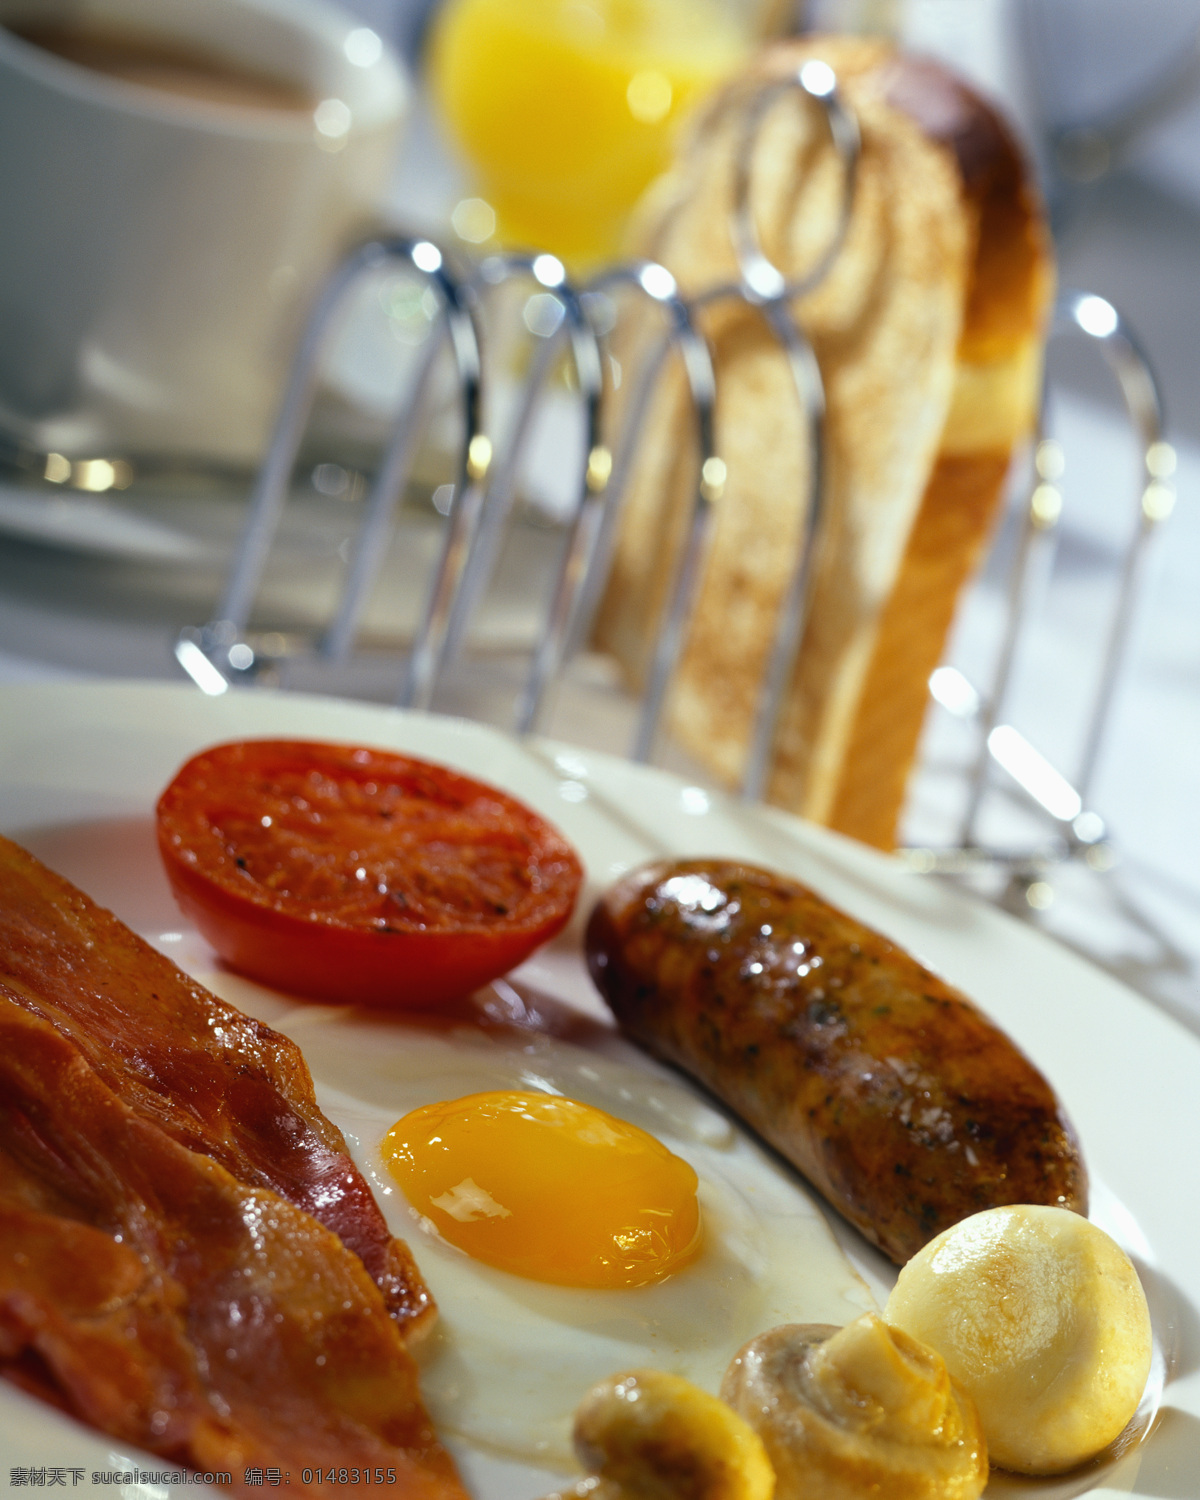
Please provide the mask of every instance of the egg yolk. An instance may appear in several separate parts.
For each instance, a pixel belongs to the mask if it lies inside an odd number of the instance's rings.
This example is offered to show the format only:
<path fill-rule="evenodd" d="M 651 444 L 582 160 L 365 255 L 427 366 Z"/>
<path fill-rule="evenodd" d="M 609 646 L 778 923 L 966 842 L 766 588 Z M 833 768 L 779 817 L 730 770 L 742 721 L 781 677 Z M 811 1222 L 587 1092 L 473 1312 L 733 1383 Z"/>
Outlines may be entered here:
<path fill-rule="evenodd" d="M 696 1171 L 649 1134 L 598 1109 L 559 1096 L 505 1091 L 483 1093 L 421 1107 L 402 1118 L 385 1137 L 382 1153 L 412 1206 L 429 1219 L 445 1239 L 480 1261 L 532 1280 L 589 1288 L 631 1287 L 662 1280 L 695 1256 L 701 1238 Z"/>

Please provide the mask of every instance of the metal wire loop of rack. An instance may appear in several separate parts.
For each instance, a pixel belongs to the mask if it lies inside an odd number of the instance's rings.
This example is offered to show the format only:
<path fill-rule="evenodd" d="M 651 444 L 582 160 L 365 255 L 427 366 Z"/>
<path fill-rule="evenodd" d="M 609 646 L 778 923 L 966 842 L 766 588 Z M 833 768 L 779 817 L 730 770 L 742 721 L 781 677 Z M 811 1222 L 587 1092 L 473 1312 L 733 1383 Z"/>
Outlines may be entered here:
<path fill-rule="evenodd" d="M 1016 880 L 1040 880 L 1051 864 L 1080 856 L 1099 869 L 1111 862 L 1106 824 L 1092 804 L 1097 765 L 1111 726 L 1117 688 L 1128 657 L 1132 627 L 1151 537 L 1174 508 L 1175 451 L 1164 438 L 1162 401 L 1153 372 L 1133 333 L 1110 302 L 1090 292 L 1068 291 L 1056 303 L 1050 339 L 1082 335 L 1097 347 L 1115 376 L 1141 455 L 1135 528 L 1125 554 L 1101 658 L 1099 681 L 1083 733 L 1083 750 L 1073 780 L 1062 774 L 1012 725 L 1003 720 L 1021 638 L 1033 607 L 1032 584 L 1037 553 L 1048 545 L 1059 524 L 1064 506 L 1059 484 L 1065 467 L 1061 448 L 1046 439 L 1044 414 L 1035 445 L 1034 480 L 1023 514 L 1021 534 L 1009 580 L 1006 621 L 992 686 L 985 697 L 961 679 L 952 694 L 942 696 L 945 706 L 976 722 L 980 747 L 972 774 L 958 845 L 945 850 L 911 849 L 904 852 L 917 869 L 953 873 L 984 865 L 1008 868 Z M 1058 838 L 1054 844 L 1009 852 L 984 847 L 979 841 L 979 816 L 997 763 L 1050 823 Z"/>
<path fill-rule="evenodd" d="M 318 654 L 340 661 L 348 652 L 379 565 L 395 499 L 411 469 L 428 381 L 443 340 L 448 338 L 454 356 L 463 420 L 454 490 L 440 558 L 408 667 L 402 696 L 417 703 L 431 696 L 440 661 L 437 647 L 446 613 L 445 582 L 468 544 L 480 500 L 479 488 L 491 463 L 491 442 L 482 429 L 480 338 L 474 312 L 462 283 L 449 273 L 442 251 L 427 238 L 394 237 L 369 241 L 347 255 L 325 284 L 308 321 L 287 382 L 279 414 L 254 490 L 227 584 L 215 617 L 199 630 L 184 630 L 176 645 L 177 660 L 205 691 L 220 692 L 231 682 L 253 680 L 261 664 L 245 637 L 263 571 L 282 518 L 291 476 L 314 397 L 318 363 L 334 317 L 352 286 L 366 273 L 391 263 L 406 262 L 425 278 L 438 298 L 438 316 L 417 374 L 413 395 L 393 426 L 356 535 L 345 582 L 334 619 L 318 646 Z"/>
<path fill-rule="evenodd" d="M 207 626 L 182 633 L 175 652 L 184 668 L 211 692 L 253 677 L 259 663 L 245 636 L 257 587 L 279 523 L 315 386 L 317 362 L 333 315 L 357 277 L 390 261 L 406 260 L 426 277 L 438 296 L 438 322 L 417 370 L 413 393 L 392 427 L 353 547 L 341 599 L 316 651 L 328 660 L 346 660 L 380 564 L 395 504 L 410 471 L 433 366 L 446 336 L 452 344 L 464 417 L 458 472 L 441 548 L 398 701 L 405 706 L 428 707 L 490 575 L 536 406 L 553 372 L 559 344 L 546 339 L 532 365 L 504 451 L 496 455 L 482 427 L 482 356 L 477 307 L 486 290 L 518 276 L 531 276 L 560 298 L 585 415 L 585 456 L 570 524 L 546 620 L 517 709 L 516 728 L 523 734 L 541 725 L 553 685 L 587 626 L 603 585 L 621 504 L 655 386 L 671 353 L 679 353 L 695 418 L 698 476 L 631 749 L 634 760 L 651 758 L 671 676 L 686 636 L 726 470 L 714 443 L 715 378 L 711 352 L 695 318 L 698 308 L 734 296 L 759 309 L 791 366 L 813 457 L 796 560 L 761 692 L 743 790 L 752 799 L 763 791 L 778 715 L 802 631 L 814 545 L 822 514 L 824 393 L 819 368 L 788 303 L 817 284 L 834 262 L 849 223 L 859 148 L 858 128 L 826 64 L 809 62 L 793 76 L 768 82 L 745 101 L 735 164 L 735 202 L 730 231 L 741 279 L 687 302 L 667 269 L 650 261 L 617 267 L 576 290 L 552 255 L 490 256 L 467 278 L 455 277 L 442 250 L 426 239 L 376 240 L 357 249 L 335 272 L 318 300 L 299 349 L 218 615 Z M 750 159 L 763 121 L 780 96 L 797 91 L 822 109 L 842 162 L 846 189 L 834 240 L 802 282 L 790 284 L 761 248 L 750 200 Z M 602 363 L 598 333 L 585 314 L 587 300 L 628 288 L 663 309 L 668 326 L 659 347 L 645 363 L 624 429 L 610 448 L 601 438 Z"/>
<path fill-rule="evenodd" d="M 651 758 L 672 671 L 680 653 L 710 533 L 713 509 L 724 489 L 725 467 L 715 451 L 714 413 L 717 385 L 709 345 L 694 324 L 692 310 L 679 295 L 672 274 L 655 262 L 642 262 L 606 273 L 593 281 L 591 291 L 604 295 L 625 287 L 640 293 L 667 313 L 669 328 L 643 369 L 618 451 L 605 481 L 586 510 L 580 507 L 560 572 L 550 624 L 538 653 L 517 721 L 520 733 L 537 727 L 549 687 L 577 638 L 585 634 L 608 569 L 620 503 L 648 413 L 652 391 L 673 348 L 679 352 L 695 417 L 699 461 L 683 547 L 658 634 L 630 757 L 643 763 Z"/>
<path fill-rule="evenodd" d="M 810 468 L 795 563 L 780 608 L 775 635 L 768 654 L 742 784 L 743 797 L 758 802 L 766 792 L 777 726 L 803 634 L 823 522 L 826 472 L 824 435 L 825 393 L 818 361 L 791 308 L 794 300 L 813 290 L 828 275 L 844 242 L 853 212 L 861 141 L 857 118 L 841 97 L 832 68 L 816 59 L 807 61 L 794 73 L 766 84 L 754 93 L 743 113 L 734 166 L 734 204 L 731 233 L 741 280 L 735 285 L 716 288 L 696 299 L 701 305 L 736 296 L 757 307 L 786 356 L 805 422 Z M 790 281 L 763 250 L 753 210 L 752 170 L 755 143 L 768 115 L 781 97 L 797 92 L 821 108 L 843 170 L 843 191 L 838 221 L 827 249 L 801 279 Z"/>
<path fill-rule="evenodd" d="M 495 466 L 496 479 L 485 487 L 472 511 L 469 531 L 464 529 L 460 546 L 452 553 L 447 545 L 436 573 L 433 593 L 441 605 L 418 634 L 412 657 L 424 650 L 431 668 L 420 684 L 421 692 L 401 695 L 400 706 L 429 707 L 439 680 L 465 634 L 473 607 L 486 585 L 511 506 L 512 493 L 521 455 L 528 439 L 537 402 L 553 372 L 557 340 L 546 340 L 525 387 L 503 461 Z M 603 391 L 601 359 L 597 338 L 582 310 L 579 296 L 569 283 L 561 263 L 553 256 L 508 255 L 488 257 L 468 284 L 472 298 L 477 298 L 482 286 L 497 287 L 518 276 L 529 276 L 555 293 L 565 312 L 560 329 L 566 328 L 585 419 L 584 462 L 576 490 L 576 514 L 605 470 L 605 450 L 600 441 L 600 407 Z"/>
<path fill-rule="evenodd" d="M 731 222 L 731 233 L 741 281 L 735 288 L 717 288 L 702 301 L 735 292 L 766 302 L 791 302 L 816 288 L 828 274 L 842 248 L 851 220 L 861 148 L 861 136 L 856 116 L 841 97 L 833 70 L 821 60 L 810 59 L 795 72 L 759 86 L 743 109 L 740 133 L 734 164 L 734 204 Z M 811 268 L 801 277 L 789 280 L 763 250 L 753 209 L 752 192 L 752 169 L 755 143 L 767 117 L 780 99 L 798 92 L 821 107 L 843 170 L 843 190 L 838 222 L 828 245 Z"/>
<path fill-rule="evenodd" d="M 585 434 L 583 468 L 577 479 L 573 509 L 578 510 L 595 486 L 597 476 L 604 473 L 607 453 L 600 440 L 600 411 L 603 394 L 602 358 L 599 341 L 559 260 L 552 255 L 490 255 L 476 270 L 470 282 L 474 296 L 520 278 L 528 278 L 552 292 L 563 315 L 557 328 L 541 342 L 520 394 L 516 416 L 491 474 L 482 507 L 479 530 L 465 566 L 455 583 L 442 667 L 454 659 L 466 633 L 472 612 L 487 587 L 510 514 L 520 465 L 530 437 L 538 404 L 554 372 L 565 333 L 569 342 L 577 388 L 583 407 Z"/>

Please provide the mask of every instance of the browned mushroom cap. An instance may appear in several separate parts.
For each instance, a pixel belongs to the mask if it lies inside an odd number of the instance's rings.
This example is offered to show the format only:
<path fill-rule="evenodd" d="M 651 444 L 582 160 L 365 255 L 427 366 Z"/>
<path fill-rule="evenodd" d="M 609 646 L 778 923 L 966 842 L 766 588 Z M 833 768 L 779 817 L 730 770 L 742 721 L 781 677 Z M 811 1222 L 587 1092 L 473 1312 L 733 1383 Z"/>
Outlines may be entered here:
<path fill-rule="evenodd" d="M 581 1500 L 736 1500 L 772 1500 L 774 1478 L 762 1441 L 750 1426 L 724 1403 L 678 1376 L 652 1370 L 638 1370 L 615 1376 L 594 1386 L 577 1410 L 574 1433 L 576 1452 L 590 1476 L 568 1493 Z"/>
<path fill-rule="evenodd" d="M 977 1500 L 989 1476 L 986 1446 L 974 1404 L 954 1386 L 938 1353 L 869 1314 L 840 1330 L 826 1325 L 788 1325 L 771 1330 L 747 1344 L 731 1362 L 720 1395 L 760 1434 L 777 1477 L 777 1500 L 914 1500 Z"/>

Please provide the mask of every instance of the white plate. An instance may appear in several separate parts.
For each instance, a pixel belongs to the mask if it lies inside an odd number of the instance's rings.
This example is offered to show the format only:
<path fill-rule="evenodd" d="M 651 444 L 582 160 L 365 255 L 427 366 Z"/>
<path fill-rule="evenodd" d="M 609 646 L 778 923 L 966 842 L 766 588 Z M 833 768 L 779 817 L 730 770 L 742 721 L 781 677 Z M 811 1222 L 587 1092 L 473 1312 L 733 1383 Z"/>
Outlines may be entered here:
<path fill-rule="evenodd" d="M 1029 1485 L 993 1479 L 989 1494 L 1028 1490 L 1042 1497 L 1082 1493 L 1183 1497 L 1200 1494 L 1200 1203 L 1195 1178 L 1200 1155 L 1200 1043 L 1152 1006 L 1042 936 L 944 885 L 907 873 L 882 856 L 777 812 L 743 807 L 668 776 L 597 754 L 548 744 L 523 745 L 481 725 L 306 697 L 243 692 L 209 700 L 186 686 L 54 684 L 0 689 L 0 830 L 16 837 L 143 933 L 195 969 L 212 963 L 199 939 L 185 930 L 158 867 L 151 830 L 154 798 L 181 762 L 200 747 L 229 737 L 288 735 L 358 741 L 423 754 L 496 782 L 550 816 L 576 844 L 586 861 L 589 889 L 580 909 L 619 872 L 651 856 L 713 854 L 748 858 L 790 872 L 900 942 L 979 1001 L 1048 1074 L 1078 1128 L 1097 1190 L 1096 1214 L 1134 1252 L 1148 1286 L 1167 1379 L 1149 1439 L 1116 1463 L 1066 1481 Z M 0 1464 L 81 1467 L 89 1486 L 92 1472 L 124 1466 L 115 1445 L 16 1392 L 0 1389 Z M 543 989 L 600 1013 L 577 957 L 578 922 L 566 939 L 530 963 L 527 975 Z M 531 1500 L 555 1482 L 533 1470 L 467 1458 L 467 1481 L 487 1500 Z M 846 1230 L 843 1239 L 871 1280 L 887 1277 L 881 1263 Z M 124 1486 L 125 1500 L 175 1493 L 171 1486 Z M 320 1044 L 306 1047 L 314 1076 L 321 1082 Z"/>

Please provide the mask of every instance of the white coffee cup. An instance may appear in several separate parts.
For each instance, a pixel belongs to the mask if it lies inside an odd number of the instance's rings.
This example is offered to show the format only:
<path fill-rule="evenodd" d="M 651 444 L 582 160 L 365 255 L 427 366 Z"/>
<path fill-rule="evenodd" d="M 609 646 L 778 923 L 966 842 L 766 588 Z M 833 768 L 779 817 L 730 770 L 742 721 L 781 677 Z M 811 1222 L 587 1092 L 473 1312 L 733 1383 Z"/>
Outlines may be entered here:
<path fill-rule="evenodd" d="M 322 278 L 344 247 L 376 221 L 410 98 L 401 64 L 370 30 L 323 0 L 0 0 L 0 22 L 84 21 L 186 47 L 300 87 L 314 106 L 287 110 L 215 104 L 135 84 L 80 65 L 0 28 L 0 430 L 40 451 L 76 457 L 171 455 L 235 464 L 253 463 L 263 449 L 304 313 Z"/>

